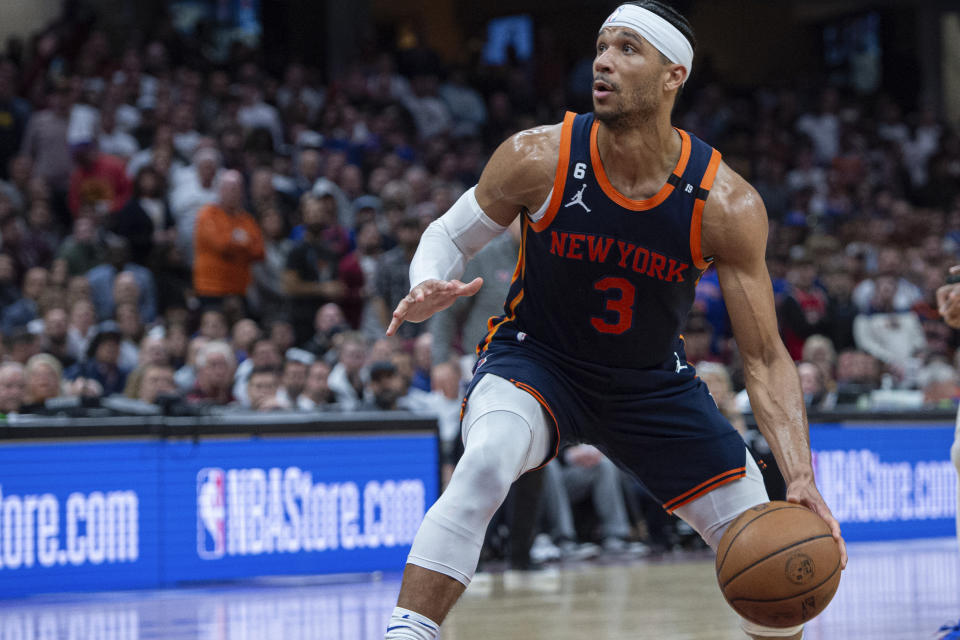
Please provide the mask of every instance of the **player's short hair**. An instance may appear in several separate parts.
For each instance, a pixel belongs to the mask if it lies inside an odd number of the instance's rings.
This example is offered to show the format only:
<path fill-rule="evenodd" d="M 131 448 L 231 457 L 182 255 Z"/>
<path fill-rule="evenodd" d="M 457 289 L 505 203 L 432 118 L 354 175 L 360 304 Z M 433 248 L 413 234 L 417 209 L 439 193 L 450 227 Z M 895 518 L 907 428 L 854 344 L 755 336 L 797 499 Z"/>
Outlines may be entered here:
<path fill-rule="evenodd" d="M 692 27 L 689 22 L 684 16 L 671 6 L 657 0 L 636 0 L 625 4 L 631 4 L 652 12 L 668 22 L 677 29 L 689 41 L 694 52 L 696 52 L 696 38 Z"/>

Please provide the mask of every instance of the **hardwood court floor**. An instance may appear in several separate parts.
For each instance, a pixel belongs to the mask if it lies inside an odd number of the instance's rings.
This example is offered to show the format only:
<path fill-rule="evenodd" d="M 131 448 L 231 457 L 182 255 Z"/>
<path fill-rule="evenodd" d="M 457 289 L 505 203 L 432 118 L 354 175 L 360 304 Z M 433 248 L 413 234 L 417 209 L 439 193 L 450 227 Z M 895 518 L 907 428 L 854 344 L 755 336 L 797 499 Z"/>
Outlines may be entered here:
<path fill-rule="evenodd" d="M 492 638 L 515 640 L 745 640 L 737 619 L 723 600 L 715 581 L 713 557 L 680 557 L 672 560 L 648 561 L 624 565 L 581 567 L 535 573 L 480 574 L 444 625 L 443 640 L 478 640 Z M 836 596 L 825 612 L 806 627 L 805 640 L 913 640 L 938 638 L 935 632 L 942 624 L 960 619 L 960 556 L 955 539 L 947 540 L 851 545 L 849 562 Z"/>
<path fill-rule="evenodd" d="M 0 640 L 381 640 L 399 588 L 399 574 L 376 576 L 270 578 L 204 588 L 52 595 L 0 602 Z M 444 625 L 441 640 L 745 640 L 715 584 L 711 557 L 682 555 L 663 560 L 642 560 L 602 566 L 584 564 L 530 573 L 480 573 Z M 960 560 L 955 539 L 850 545 L 850 562 L 836 597 L 826 612 L 807 626 L 806 640 L 933 640 L 940 625 L 960 618 Z"/>

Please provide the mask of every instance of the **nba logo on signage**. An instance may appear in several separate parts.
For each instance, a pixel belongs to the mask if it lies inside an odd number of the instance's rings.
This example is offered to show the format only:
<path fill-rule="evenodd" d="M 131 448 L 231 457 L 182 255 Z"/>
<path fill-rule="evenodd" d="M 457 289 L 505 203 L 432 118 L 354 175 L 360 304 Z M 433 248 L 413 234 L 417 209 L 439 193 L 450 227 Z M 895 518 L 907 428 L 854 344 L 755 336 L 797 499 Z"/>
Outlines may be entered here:
<path fill-rule="evenodd" d="M 197 540 L 199 557 L 205 559 L 214 559 L 224 557 L 226 549 L 225 521 L 226 517 L 225 506 L 225 474 L 223 469 L 217 468 L 204 468 L 197 473 L 197 510 L 198 536 Z"/>

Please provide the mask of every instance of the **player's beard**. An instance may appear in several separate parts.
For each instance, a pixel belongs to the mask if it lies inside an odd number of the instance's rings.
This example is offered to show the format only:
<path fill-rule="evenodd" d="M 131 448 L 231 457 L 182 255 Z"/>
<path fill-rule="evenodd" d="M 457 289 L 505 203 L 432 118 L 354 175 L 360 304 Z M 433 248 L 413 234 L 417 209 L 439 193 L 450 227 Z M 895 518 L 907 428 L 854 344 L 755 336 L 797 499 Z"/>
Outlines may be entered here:
<path fill-rule="evenodd" d="M 650 81 L 639 86 L 629 93 L 625 92 L 620 96 L 626 99 L 617 100 L 615 108 L 611 111 L 595 111 L 595 118 L 614 131 L 621 131 L 636 127 L 654 118 L 658 111 L 660 106 L 655 90 L 654 82 Z"/>

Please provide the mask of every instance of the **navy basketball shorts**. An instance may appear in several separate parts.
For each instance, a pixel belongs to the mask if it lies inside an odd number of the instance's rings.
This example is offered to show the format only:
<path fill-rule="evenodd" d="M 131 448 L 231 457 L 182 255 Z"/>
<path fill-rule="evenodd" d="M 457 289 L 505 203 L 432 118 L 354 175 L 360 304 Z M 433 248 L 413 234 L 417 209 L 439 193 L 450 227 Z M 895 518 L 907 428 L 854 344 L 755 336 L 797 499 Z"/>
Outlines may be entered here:
<path fill-rule="evenodd" d="M 469 394 L 483 375 L 492 374 L 508 380 L 537 399 L 555 424 L 557 444 L 591 443 L 638 480 L 669 513 L 724 484 L 744 477 L 747 449 L 740 435 L 722 415 L 704 383 L 697 377 L 693 366 L 686 362 L 681 340 L 676 351 L 661 366 L 645 369 L 612 368 L 572 359 L 521 333 L 505 332 L 495 337 L 477 363 L 464 405 L 469 404 Z"/>

